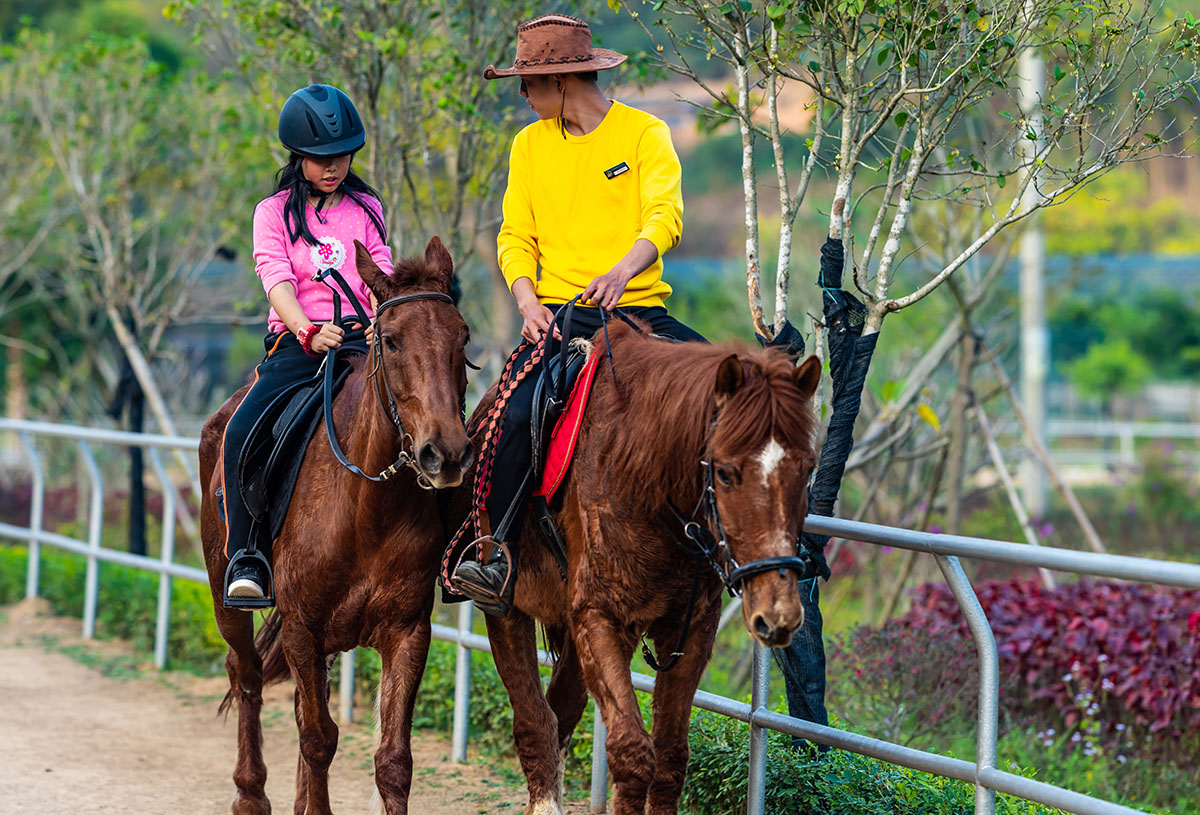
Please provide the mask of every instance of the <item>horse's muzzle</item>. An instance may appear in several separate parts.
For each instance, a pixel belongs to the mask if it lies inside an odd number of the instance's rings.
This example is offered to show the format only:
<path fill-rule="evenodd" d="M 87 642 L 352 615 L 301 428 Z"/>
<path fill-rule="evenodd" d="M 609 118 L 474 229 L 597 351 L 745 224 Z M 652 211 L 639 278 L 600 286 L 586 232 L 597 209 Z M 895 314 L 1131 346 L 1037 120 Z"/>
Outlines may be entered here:
<path fill-rule="evenodd" d="M 743 606 L 744 620 L 751 635 L 764 646 L 771 648 L 783 647 L 790 643 L 793 634 L 804 622 L 804 610 L 795 574 L 788 570 L 781 575 L 777 570 L 753 576 L 746 581 L 743 596 Z"/>
<path fill-rule="evenodd" d="M 416 460 L 421 470 L 435 487 L 440 489 L 458 486 L 462 481 L 464 475 L 474 461 L 474 450 L 469 438 L 464 437 L 462 447 L 457 450 L 449 450 L 440 438 L 425 442 L 418 450 Z"/>

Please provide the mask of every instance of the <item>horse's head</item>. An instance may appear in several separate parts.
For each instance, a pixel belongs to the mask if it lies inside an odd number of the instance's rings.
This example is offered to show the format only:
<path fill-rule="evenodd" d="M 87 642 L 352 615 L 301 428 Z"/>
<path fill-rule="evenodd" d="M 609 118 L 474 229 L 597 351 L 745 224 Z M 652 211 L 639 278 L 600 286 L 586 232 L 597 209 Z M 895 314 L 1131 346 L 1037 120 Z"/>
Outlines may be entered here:
<path fill-rule="evenodd" d="M 810 405 L 820 378 L 821 362 L 813 355 L 797 368 L 784 355 L 776 352 L 750 356 L 729 355 L 718 365 L 715 383 L 716 418 L 709 436 L 706 453 L 715 497 L 716 524 L 723 528 L 732 558 L 749 573 L 741 583 L 744 621 L 752 635 L 767 648 L 785 646 L 804 619 L 795 560 L 788 568 L 769 567 L 770 559 L 796 557 L 807 504 L 807 483 L 815 461 L 816 422 Z"/>
<path fill-rule="evenodd" d="M 375 373 L 380 394 L 381 410 L 391 413 L 390 401 L 403 431 L 411 437 L 411 452 L 421 472 L 436 489 L 459 486 L 473 459 L 473 450 L 462 420 L 462 406 L 466 390 L 465 347 L 469 339 L 468 326 L 450 299 L 454 261 L 437 236 L 428 241 L 424 258 L 401 259 L 390 277 L 373 262 L 366 248 L 356 240 L 356 262 L 360 276 L 379 301 L 374 352 L 380 354 L 370 362 Z"/>

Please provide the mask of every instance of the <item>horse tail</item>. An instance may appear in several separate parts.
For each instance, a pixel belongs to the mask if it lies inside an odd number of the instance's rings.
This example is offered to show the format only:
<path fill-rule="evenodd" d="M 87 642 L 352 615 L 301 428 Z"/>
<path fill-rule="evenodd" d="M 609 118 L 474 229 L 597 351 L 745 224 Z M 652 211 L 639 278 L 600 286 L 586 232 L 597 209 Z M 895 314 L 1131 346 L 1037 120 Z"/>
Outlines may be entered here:
<path fill-rule="evenodd" d="M 266 616 L 255 638 L 255 648 L 262 661 L 262 688 L 281 681 L 290 675 L 290 669 L 284 656 L 282 644 L 279 639 L 283 622 L 277 613 L 273 612 Z M 218 715 L 227 714 L 234 702 L 234 689 L 231 687 L 220 704 L 218 710 Z"/>
<path fill-rule="evenodd" d="M 290 669 L 285 658 L 282 644 L 279 638 L 282 626 L 282 618 L 276 613 L 272 612 L 265 619 L 256 637 L 255 646 L 263 662 L 263 687 L 278 683 L 290 676 Z"/>
<path fill-rule="evenodd" d="M 542 628 L 544 649 L 549 653 L 553 661 L 557 662 L 565 649 L 567 632 L 565 627 L 542 624 Z"/>

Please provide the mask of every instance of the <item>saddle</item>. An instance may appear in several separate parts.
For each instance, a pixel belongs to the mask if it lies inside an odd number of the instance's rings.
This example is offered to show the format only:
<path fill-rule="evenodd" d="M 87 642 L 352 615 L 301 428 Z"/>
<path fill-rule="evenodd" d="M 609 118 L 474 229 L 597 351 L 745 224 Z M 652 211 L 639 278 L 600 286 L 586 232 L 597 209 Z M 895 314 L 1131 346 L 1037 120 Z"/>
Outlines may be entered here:
<path fill-rule="evenodd" d="M 307 447 L 325 413 L 325 407 L 339 391 L 352 369 L 350 359 L 330 351 L 313 377 L 294 384 L 274 398 L 258 417 L 238 454 L 236 486 L 251 517 L 247 545 L 236 558 L 231 559 L 226 569 L 226 584 L 235 565 L 244 557 L 259 561 L 270 575 L 271 548 L 285 521 Z M 254 609 L 274 606 L 273 585 L 262 598 L 225 598 L 226 607 Z M 350 332 L 340 351 L 364 355 L 367 351 L 361 332 Z M 223 515 L 224 497 L 219 495 L 218 511 Z"/>
<path fill-rule="evenodd" d="M 531 504 L 535 517 L 564 575 L 567 570 L 566 545 L 552 511 L 562 506 L 554 500 L 568 473 L 590 395 L 591 389 L 602 353 L 592 353 L 592 343 L 581 338 L 565 344 L 559 343 L 557 353 L 545 355 L 534 389 L 530 427 L 532 439 L 531 477 L 533 481 Z M 574 299 L 560 310 L 563 336 L 569 336 Z"/>
<path fill-rule="evenodd" d="M 256 420 L 239 455 L 238 468 L 238 487 L 261 539 L 257 541 L 258 549 L 266 551 L 282 529 L 307 446 L 322 418 L 324 367 L 313 377 L 295 384 L 275 398 Z M 352 367 L 348 359 L 340 356 L 334 360 L 334 396 L 340 390 Z"/>

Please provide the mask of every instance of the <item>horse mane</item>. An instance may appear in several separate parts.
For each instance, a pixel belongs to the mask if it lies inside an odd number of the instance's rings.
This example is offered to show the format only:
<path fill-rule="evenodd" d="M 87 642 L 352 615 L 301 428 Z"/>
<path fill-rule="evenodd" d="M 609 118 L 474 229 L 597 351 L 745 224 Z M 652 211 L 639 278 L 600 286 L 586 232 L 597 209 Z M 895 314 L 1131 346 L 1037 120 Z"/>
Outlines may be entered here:
<path fill-rule="evenodd" d="M 817 428 L 810 403 L 795 385 L 793 360 L 779 349 L 752 350 L 743 344 L 729 343 L 715 344 L 665 342 L 615 320 L 608 328 L 620 398 L 607 416 L 589 415 L 589 421 L 607 423 L 609 452 L 605 457 L 605 481 L 616 494 L 627 495 L 647 511 L 661 510 L 661 497 L 670 497 L 685 514 L 699 497 L 702 475 L 700 463 L 709 445 L 745 453 L 755 452 L 775 436 L 784 446 L 812 449 Z M 716 368 L 732 353 L 742 362 L 744 381 L 722 409 L 710 438 L 709 429 L 716 406 Z M 613 385 L 604 362 L 596 384 Z M 597 335 L 597 353 L 602 353 L 603 336 Z M 646 484 L 662 488 L 645 489 Z"/>
<path fill-rule="evenodd" d="M 394 265 L 392 274 L 388 276 L 391 285 L 397 294 L 400 289 L 415 288 L 435 291 L 450 294 L 450 284 L 449 275 L 442 271 L 430 269 L 423 257 L 414 256 L 400 259 Z"/>

